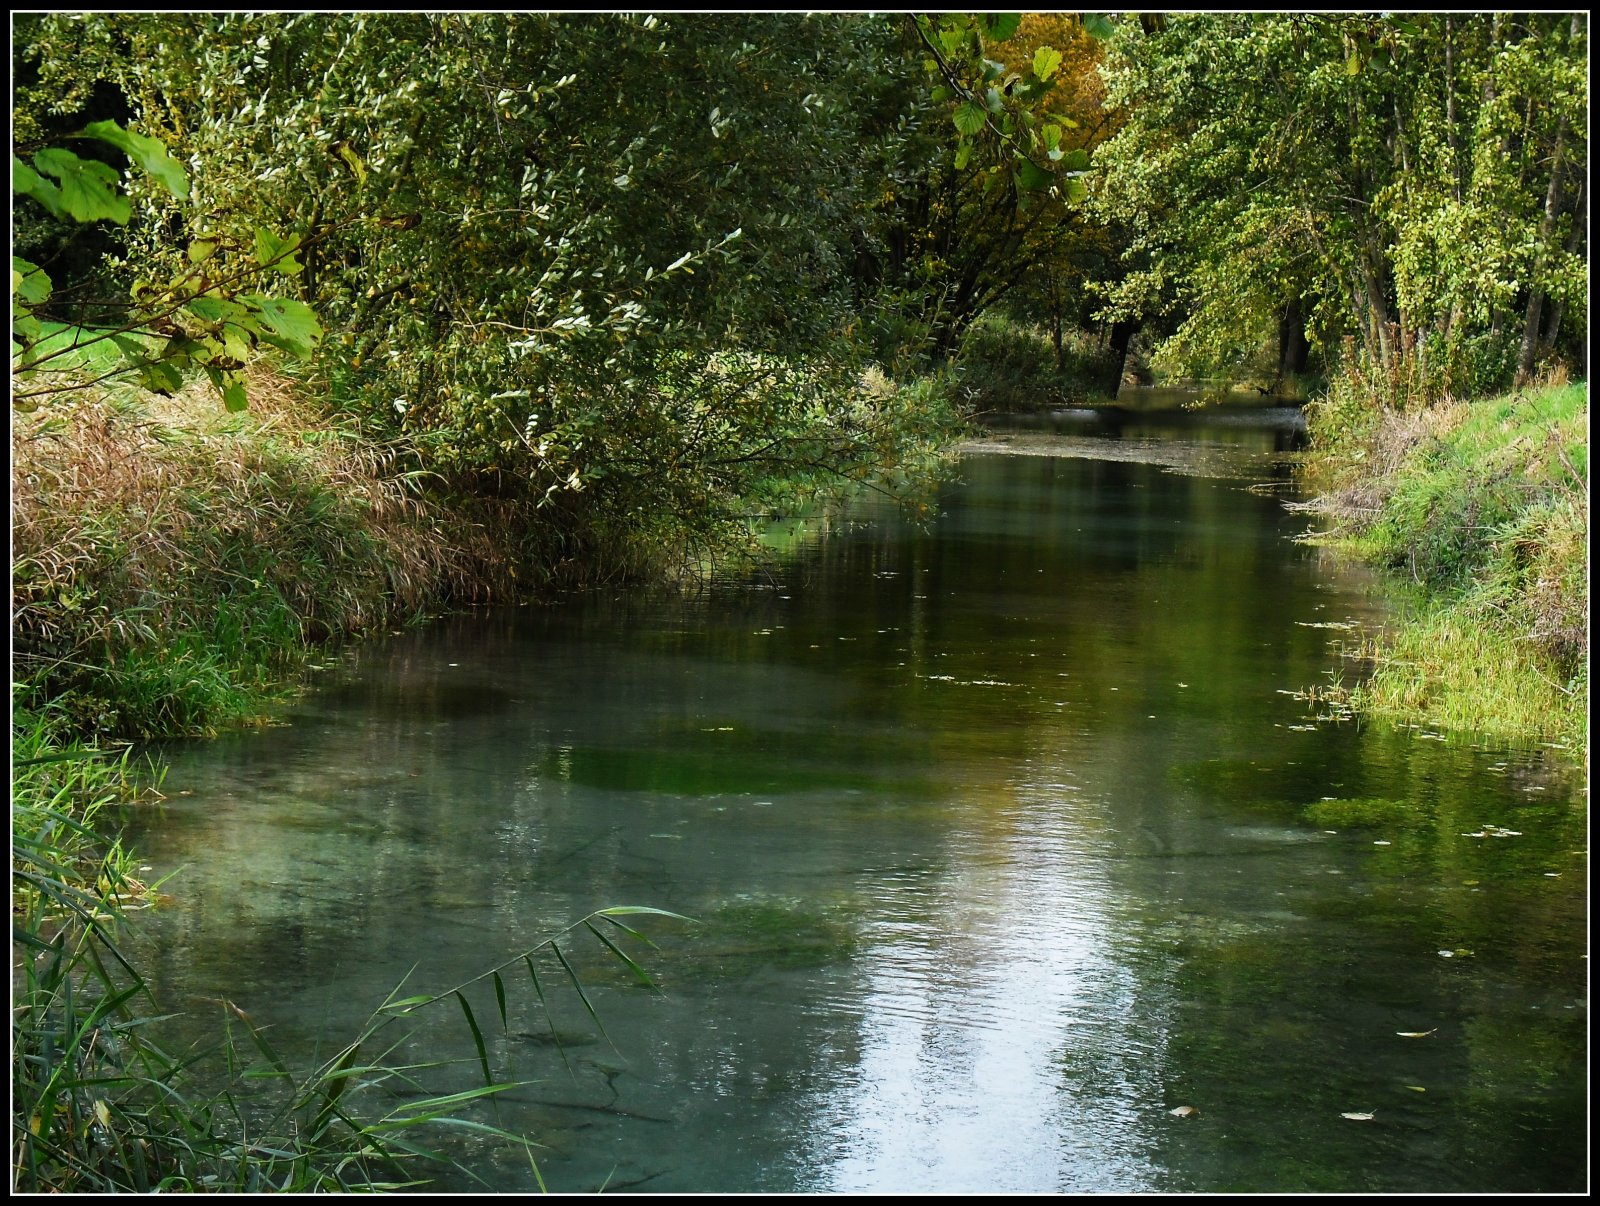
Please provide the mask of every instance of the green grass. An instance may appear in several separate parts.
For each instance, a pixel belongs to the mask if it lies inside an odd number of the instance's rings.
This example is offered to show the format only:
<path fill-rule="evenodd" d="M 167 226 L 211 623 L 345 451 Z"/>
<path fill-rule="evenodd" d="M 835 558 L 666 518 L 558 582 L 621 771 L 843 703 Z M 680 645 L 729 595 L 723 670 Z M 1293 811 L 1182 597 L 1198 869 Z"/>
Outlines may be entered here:
<path fill-rule="evenodd" d="M 1376 651 L 1377 672 L 1351 698 L 1367 714 L 1480 734 L 1514 742 L 1558 744 L 1580 753 L 1586 749 L 1588 685 L 1588 396 L 1586 383 L 1553 385 L 1481 401 L 1441 403 L 1404 413 L 1368 406 L 1341 390 L 1312 410 L 1312 482 L 1324 491 L 1321 506 L 1338 524 L 1329 541 L 1400 574 L 1417 589 L 1397 628 Z"/>
<path fill-rule="evenodd" d="M 1586 665 L 1562 666 L 1541 654 L 1526 634 L 1508 630 L 1498 620 L 1479 617 L 1457 605 L 1421 603 L 1381 644 L 1374 673 L 1351 693 L 1350 706 L 1362 714 L 1467 734 L 1482 734 L 1516 745 L 1553 744 L 1580 757 L 1587 746 L 1588 671 Z"/>

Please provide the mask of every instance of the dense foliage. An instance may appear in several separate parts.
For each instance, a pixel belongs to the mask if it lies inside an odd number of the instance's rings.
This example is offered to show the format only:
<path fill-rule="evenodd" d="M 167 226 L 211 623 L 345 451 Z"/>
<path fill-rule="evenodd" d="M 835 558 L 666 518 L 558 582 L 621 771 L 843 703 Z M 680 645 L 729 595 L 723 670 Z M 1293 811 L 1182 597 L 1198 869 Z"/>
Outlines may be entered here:
<path fill-rule="evenodd" d="M 1135 269 L 1116 291 L 1116 304 L 1127 314 L 1173 311 L 1180 324 L 1166 351 L 1174 362 L 1223 367 L 1281 324 L 1287 337 L 1304 327 L 1326 353 L 1338 353 L 1348 337 L 1352 360 L 1384 374 L 1402 360 L 1422 363 L 1434 389 L 1465 395 L 1528 376 L 1547 356 L 1583 363 L 1587 317 L 1587 21 L 1581 14 L 1175 14 L 1120 26 L 1106 71 L 1109 98 L 1126 120 L 1098 157 L 1100 210 L 1129 225 Z"/>

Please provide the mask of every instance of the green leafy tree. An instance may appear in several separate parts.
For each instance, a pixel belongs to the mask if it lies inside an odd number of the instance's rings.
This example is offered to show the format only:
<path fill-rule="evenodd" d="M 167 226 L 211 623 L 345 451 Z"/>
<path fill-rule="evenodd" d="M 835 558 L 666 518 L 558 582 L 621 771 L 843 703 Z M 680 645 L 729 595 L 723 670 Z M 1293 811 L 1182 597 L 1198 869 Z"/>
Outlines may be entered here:
<path fill-rule="evenodd" d="M 862 244 L 861 271 L 883 307 L 897 317 L 915 351 L 925 343 L 937 361 L 950 356 L 973 319 L 1041 274 L 1058 269 L 1064 250 L 1082 239 L 1079 208 L 1085 198 L 1092 148 L 1103 134 L 1097 89 L 1081 86 L 1094 71 L 1104 22 L 1064 16 L 1023 18 L 1020 14 L 917 14 L 906 20 L 894 111 L 901 116 L 893 137 L 881 145 L 883 182 Z"/>
<path fill-rule="evenodd" d="M 145 127 L 208 167 L 191 204 L 208 218 L 201 247 L 253 247 L 256 229 L 285 230 L 300 298 L 335 332 L 316 363 L 330 394 L 380 432 L 404 436 L 426 468 L 465 490 L 531 510 L 523 530 L 543 534 L 538 560 L 592 563 L 601 550 L 656 548 L 723 529 L 780 482 L 867 474 L 918 452 L 943 412 L 903 407 L 890 391 L 861 388 L 862 353 L 850 269 L 863 174 L 855 89 L 882 36 L 882 21 L 821 15 L 197 15 L 159 14 L 47 20 L 38 40 L 57 73 L 86 69 L 48 52 L 52 36 L 83 44 L 85 20 L 113 30 L 93 68 L 137 98 Z M 148 194 L 153 219 L 137 235 L 133 258 L 175 274 L 199 251 L 166 238 L 167 200 Z"/>
<path fill-rule="evenodd" d="M 167 280 L 138 282 L 112 325 L 74 331 L 68 337 L 49 339 L 42 319 L 60 299 L 45 267 L 13 255 L 12 318 L 13 406 L 30 410 L 49 396 L 83 388 L 82 354 L 98 345 L 109 345 L 111 354 L 91 360 L 102 366 L 90 382 L 131 375 L 152 392 L 168 394 L 181 387 L 184 369 L 203 369 L 230 411 L 247 405 L 241 370 L 259 344 L 269 344 L 300 358 L 309 356 L 321 331 L 313 313 L 301 302 L 254 292 L 268 274 L 297 272 L 296 240 L 281 240 L 265 229 L 256 229 L 251 248 L 217 235 L 198 237 L 189 244 L 185 262 Z M 32 201 L 56 219 L 79 224 L 107 221 L 123 227 L 133 217 L 133 204 L 115 168 L 62 147 L 48 145 L 26 160 L 13 153 L 13 192 Z M 80 136 L 120 150 L 182 209 L 191 191 L 188 176 L 159 139 L 128 130 L 112 120 L 86 124 Z"/>
<path fill-rule="evenodd" d="M 1412 17 L 1359 15 L 1182 14 L 1119 27 L 1106 73 L 1110 103 L 1122 109 L 1126 124 L 1101 152 L 1097 206 L 1131 230 L 1130 273 L 1112 297 L 1116 313 L 1175 312 L 1182 320 L 1165 351 L 1175 363 L 1224 363 L 1293 308 L 1304 312 L 1315 340 L 1331 353 L 1349 336 L 1357 360 L 1390 374 L 1404 364 L 1428 370 L 1439 387 L 1470 391 L 1531 367 L 1538 353 L 1571 348 L 1584 316 L 1587 279 L 1581 218 L 1586 187 L 1586 22 L 1570 15 L 1419 14 Z"/>

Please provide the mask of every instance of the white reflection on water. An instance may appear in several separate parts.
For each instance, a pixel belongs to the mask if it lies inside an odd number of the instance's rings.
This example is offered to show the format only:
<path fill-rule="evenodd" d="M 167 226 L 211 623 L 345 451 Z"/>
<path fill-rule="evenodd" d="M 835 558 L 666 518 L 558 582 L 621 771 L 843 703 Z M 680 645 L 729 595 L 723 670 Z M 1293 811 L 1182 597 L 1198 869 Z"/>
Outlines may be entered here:
<path fill-rule="evenodd" d="M 1144 1129 L 1161 1104 L 1154 1073 L 1159 1061 L 1133 1007 L 1139 978 L 1111 944 L 1119 929 L 1116 904 L 1092 835 L 1098 826 L 1087 801 L 1053 795 L 1030 812 L 1007 809 L 1011 832 L 961 834 L 951 876 L 941 882 L 936 923 L 916 920 L 925 902 L 900 902 L 913 916 L 887 919 L 870 932 L 860 964 L 865 970 L 860 1059 L 850 1078 L 818 1096 L 811 1159 L 823 1191 L 1143 1191 L 1154 1187 Z M 1096 1051 L 1090 1084 L 1070 1054 L 1087 1043 Z"/>

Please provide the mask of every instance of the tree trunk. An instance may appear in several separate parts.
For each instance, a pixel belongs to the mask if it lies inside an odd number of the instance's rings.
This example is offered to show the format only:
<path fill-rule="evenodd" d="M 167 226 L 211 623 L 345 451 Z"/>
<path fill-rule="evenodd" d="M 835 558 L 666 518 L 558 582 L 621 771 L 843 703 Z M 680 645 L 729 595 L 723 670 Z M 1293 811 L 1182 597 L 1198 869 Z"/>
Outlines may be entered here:
<path fill-rule="evenodd" d="M 1280 319 L 1279 336 L 1278 384 L 1287 376 L 1304 374 L 1307 368 L 1309 348 L 1305 333 L 1301 299 L 1295 296 L 1287 304 Z"/>
<path fill-rule="evenodd" d="M 1120 388 L 1132 337 L 1141 324 L 1136 320 L 1119 320 L 1113 324 L 1111 331 L 1110 346 L 1114 371 L 1108 372 L 1105 388 L 1114 396 Z"/>
<path fill-rule="evenodd" d="M 1557 129 L 1550 179 L 1541 220 L 1532 276 L 1530 295 L 1525 313 L 1516 374 L 1516 385 L 1524 385 L 1531 378 L 1539 349 L 1539 331 L 1546 294 L 1539 280 L 1546 258 L 1545 251 L 1553 235 L 1562 208 L 1564 163 L 1567 130 L 1564 120 Z"/>

